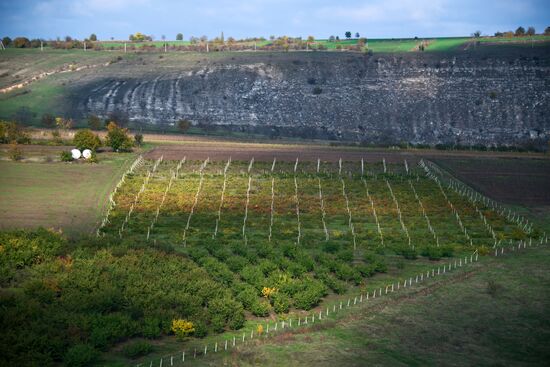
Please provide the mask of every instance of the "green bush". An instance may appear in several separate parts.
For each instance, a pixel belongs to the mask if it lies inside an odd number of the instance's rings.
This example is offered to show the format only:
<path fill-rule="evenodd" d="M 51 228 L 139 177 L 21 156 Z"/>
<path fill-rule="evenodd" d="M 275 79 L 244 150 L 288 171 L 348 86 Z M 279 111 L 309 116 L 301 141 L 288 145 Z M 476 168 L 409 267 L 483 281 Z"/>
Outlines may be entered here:
<path fill-rule="evenodd" d="M 101 145 L 101 142 L 98 136 L 88 129 L 80 130 L 75 134 L 73 139 L 73 143 L 76 147 L 76 148 L 80 150 L 89 149 L 95 152 Z"/>
<path fill-rule="evenodd" d="M 262 301 L 257 301 L 252 305 L 251 310 L 252 314 L 259 317 L 264 317 L 269 315 L 271 308 L 271 306 L 269 302 L 265 300 L 260 300 Z"/>
<path fill-rule="evenodd" d="M 323 246 L 323 251 L 327 252 L 328 253 L 334 254 L 338 252 L 340 248 L 340 246 L 338 243 L 327 241 Z"/>
<path fill-rule="evenodd" d="M 62 151 L 60 154 L 60 160 L 63 162 L 71 162 L 73 160 L 71 152 L 66 151 Z"/>
<path fill-rule="evenodd" d="M 259 297 L 257 292 L 256 289 L 250 286 L 246 285 L 246 288 L 239 293 L 238 293 L 237 297 L 236 297 L 238 301 L 240 301 L 247 310 L 251 311 L 254 304 L 254 303 L 258 302 L 258 297 Z"/>
<path fill-rule="evenodd" d="M 162 333 L 161 321 L 157 318 L 153 317 L 148 317 L 143 320 L 141 327 L 141 334 L 146 338 L 151 339 L 155 339 L 160 337 Z"/>
<path fill-rule="evenodd" d="M 426 246 L 428 247 L 424 247 L 421 251 L 421 255 L 425 257 L 427 257 L 431 260 L 437 260 L 441 259 L 442 255 L 442 251 L 440 247 Z"/>
<path fill-rule="evenodd" d="M 244 325 L 245 319 L 244 312 L 242 304 L 230 298 L 215 298 L 208 305 L 208 311 L 214 331 L 221 332 L 227 327 L 234 330 L 240 328 Z"/>
<path fill-rule="evenodd" d="M 286 313 L 289 311 L 291 304 L 291 299 L 286 294 L 277 292 L 273 295 L 272 300 L 273 304 L 273 308 L 276 313 Z"/>
<path fill-rule="evenodd" d="M 135 359 L 146 355 L 152 352 L 154 346 L 145 341 L 138 341 L 127 345 L 123 347 L 122 351 L 124 355 L 128 358 Z"/>
<path fill-rule="evenodd" d="M 68 350 L 65 356 L 64 361 L 66 366 L 71 367 L 79 367 L 88 366 L 92 364 L 97 358 L 99 354 L 91 345 L 87 344 L 76 344 Z"/>
<path fill-rule="evenodd" d="M 118 127 L 115 122 L 110 122 L 107 127 L 108 132 L 107 134 L 106 145 L 110 146 L 115 152 L 126 152 L 132 150 L 133 144 L 128 134 L 128 130 L 124 128 Z"/>

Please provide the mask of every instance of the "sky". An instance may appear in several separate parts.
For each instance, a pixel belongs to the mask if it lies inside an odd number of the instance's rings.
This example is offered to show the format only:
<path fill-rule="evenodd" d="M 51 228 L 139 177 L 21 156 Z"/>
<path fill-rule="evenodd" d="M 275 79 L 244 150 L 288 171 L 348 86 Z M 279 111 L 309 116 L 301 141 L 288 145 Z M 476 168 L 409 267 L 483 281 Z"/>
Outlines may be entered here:
<path fill-rule="evenodd" d="M 539 34 L 550 24 L 550 0 L 388 0 L 353 1 L 343 0 L 281 0 L 277 1 L 257 0 L 238 1 L 216 0 L 191 1 L 183 0 L 0 0 L 0 36 L 53 39 L 69 35 L 80 40 L 95 32 L 100 40 L 125 39 L 132 33 L 141 32 L 159 39 L 164 35 L 170 40 L 175 39 L 177 33 L 182 33 L 185 37 L 206 35 L 210 38 L 217 36 L 223 31 L 226 38 L 230 36 L 237 38 L 278 36 L 282 35 L 323 38 L 333 35 L 343 37 L 347 30 L 368 38 L 402 38 L 415 37 L 468 36 L 478 29 L 485 35 L 491 35 L 498 31 L 514 30 L 519 26 L 534 26 Z"/>

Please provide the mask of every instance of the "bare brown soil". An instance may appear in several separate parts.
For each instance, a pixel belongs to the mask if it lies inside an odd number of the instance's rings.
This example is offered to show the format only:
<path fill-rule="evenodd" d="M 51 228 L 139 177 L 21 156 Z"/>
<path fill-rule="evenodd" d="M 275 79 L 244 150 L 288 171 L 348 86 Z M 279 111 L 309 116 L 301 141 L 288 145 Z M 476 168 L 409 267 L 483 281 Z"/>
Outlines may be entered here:
<path fill-rule="evenodd" d="M 550 205 L 550 159 L 518 159 L 487 157 L 483 156 L 474 159 L 470 158 L 447 157 L 434 159 L 435 162 L 459 179 L 497 201 L 513 204 L 520 204 L 530 206 L 545 206 Z"/>

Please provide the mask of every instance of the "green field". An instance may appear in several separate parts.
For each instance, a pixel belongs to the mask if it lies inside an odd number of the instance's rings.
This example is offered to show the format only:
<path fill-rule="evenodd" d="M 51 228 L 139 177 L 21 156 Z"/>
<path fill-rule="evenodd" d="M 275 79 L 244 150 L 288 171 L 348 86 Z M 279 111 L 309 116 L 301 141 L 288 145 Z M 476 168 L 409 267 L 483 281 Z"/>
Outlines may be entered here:
<path fill-rule="evenodd" d="M 44 163 L 20 163 L 0 161 L 0 225 L 2 229 L 28 227 L 41 227 L 62 229 L 69 234 L 74 235 L 85 233 L 90 233 L 96 228 L 105 209 L 105 201 L 122 172 L 123 167 L 132 159 L 133 154 L 124 154 L 115 156 L 102 156 L 103 160 L 100 165 L 78 164 Z M 56 158 L 63 149 L 59 148 Z"/>

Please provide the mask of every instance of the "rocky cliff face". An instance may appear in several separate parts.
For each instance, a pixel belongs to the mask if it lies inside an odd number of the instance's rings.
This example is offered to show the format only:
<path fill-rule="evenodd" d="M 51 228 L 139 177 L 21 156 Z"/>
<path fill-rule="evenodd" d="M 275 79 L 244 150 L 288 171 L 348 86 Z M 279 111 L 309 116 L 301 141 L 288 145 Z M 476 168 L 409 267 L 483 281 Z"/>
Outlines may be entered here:
<path fill-rule="evenodd" d="M 132 61 L 119 65 L 108 77 L 92 80 L 76 87 L 73 104 L 83 115 L 91 113 L 104 117 L 113 112 L 126 112 L 132 122 L 158 125 L 172 124 L 183 118 L 204 126 L 219 125 L 232 129 L 278 135 L 327 138 L 386 143 L 515 144 L 531 140 L 544 140 L 550 137 L 550 60 L 548 48 L 541 48 L 514 54 L 439 54 L 365 55 L 333 53 L 306 53 L 238 55 L 231 57 L 205 58 L 194 63 L 179 64 L 174 60 L 161 67 L 151 69 L 151 64 Z"/>

